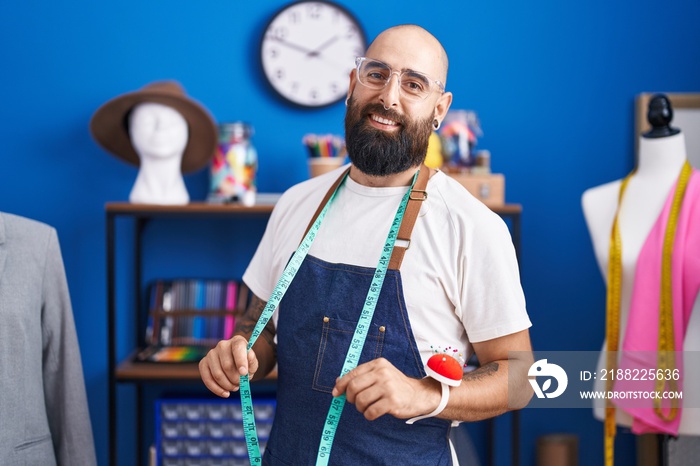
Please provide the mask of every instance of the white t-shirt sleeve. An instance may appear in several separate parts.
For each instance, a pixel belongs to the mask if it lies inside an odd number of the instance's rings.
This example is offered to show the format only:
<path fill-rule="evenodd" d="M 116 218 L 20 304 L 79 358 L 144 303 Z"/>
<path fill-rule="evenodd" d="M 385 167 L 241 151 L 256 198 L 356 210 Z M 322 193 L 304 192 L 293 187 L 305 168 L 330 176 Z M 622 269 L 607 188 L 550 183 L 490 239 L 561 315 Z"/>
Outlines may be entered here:
<path fill-rule="evenodd" d="M 273 247 L 277 223 L 279 208 L 278 202 L 271 215 L 262 238 L 250 263 L 244 273 L 242 278 L 252 293 L 265 302 L 269 300 L 275 285 L 272 270 L 274 261 L 273 254 Z M 265 270 L 271 271 L 268 273 L 264 273 Z"/>
<path fill-rule="evenodd" d="M 527 314 L 524 296 L 520 282 L 518 266 L 514 247 L 507 227 L 501 218 L 493 215 L 486 222 L 482 222 L 479 227 L 472 230 L 471 241 L 467 246 L 467 252 L 462 258 L 463 282 L 460 292 L 460 302 L 463 311 L 461 317 L 471 343 L 480 342 L 511 334 L 532 326 Z"/>
<path fill-rule="evenodd" d="M 243 280 L 254 294 L 264 301 L 268 301 L 278 280 L 281 276 L 287 263 L 301 239 L 308 220 L 303 215 L 294 215 L 297 209 L 292 206 L 298 187 L 293 187 L 281 196 L 271 215 L 262 238 L 252 259 L 243 276 Z"/>

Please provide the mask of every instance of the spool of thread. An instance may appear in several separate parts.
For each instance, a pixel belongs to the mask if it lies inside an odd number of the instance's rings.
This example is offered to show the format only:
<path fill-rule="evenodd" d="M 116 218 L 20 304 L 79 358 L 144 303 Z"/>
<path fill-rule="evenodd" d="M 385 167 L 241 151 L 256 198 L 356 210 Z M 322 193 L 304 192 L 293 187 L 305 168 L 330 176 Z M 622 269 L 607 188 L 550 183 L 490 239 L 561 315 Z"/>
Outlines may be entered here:
<path fill-rule="evenodd" d="M 543 436 L 537 438 L 537 466 L 578 466 L 578 436 L 570 434 L 552 434 Z"/>

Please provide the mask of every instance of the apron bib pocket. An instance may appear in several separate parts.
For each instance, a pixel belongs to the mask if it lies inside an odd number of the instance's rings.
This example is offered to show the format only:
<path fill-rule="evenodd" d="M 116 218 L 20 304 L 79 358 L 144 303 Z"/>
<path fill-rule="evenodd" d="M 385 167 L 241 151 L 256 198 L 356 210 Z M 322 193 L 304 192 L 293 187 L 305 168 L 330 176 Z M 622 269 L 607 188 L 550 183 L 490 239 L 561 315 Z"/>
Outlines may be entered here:
<path fill-rule="evenodd" d="M 324 316 L 322 320 L 322 328 L 312 386 L 314 390 L 330 393 L 335 385 L 336 378 L 340 375 L 347 351 L 350 346 L 357 323 L 332 317 Z M 383 343 L 386 330 L 385 326 L 376 325 L 372 323 L 360 356 L 359 365 L 382 356 Z"/>

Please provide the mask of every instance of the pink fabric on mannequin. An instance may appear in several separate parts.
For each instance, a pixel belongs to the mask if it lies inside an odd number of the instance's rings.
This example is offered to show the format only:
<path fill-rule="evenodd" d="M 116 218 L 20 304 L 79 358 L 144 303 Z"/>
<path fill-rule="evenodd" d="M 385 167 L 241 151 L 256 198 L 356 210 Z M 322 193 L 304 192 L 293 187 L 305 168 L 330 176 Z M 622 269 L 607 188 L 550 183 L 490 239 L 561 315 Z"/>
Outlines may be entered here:
<path fill-rule="evenodd" d="M 669 194 L 661 214 L 654 225 L 641 250 L 636 266 L 633 291 L 627 325 L 623 341 L 621 358 L 618 368 L 623 369 L 637 369 L 646 371 L 657 367 L 656 354 L 658 347 L 659 325 L 659 308 L 661 288 L 661 268 L 664 237 L 677 182 Z M 678 381 L 678 391 L 683 389 L 683 365 L 682 350 L 688 324 L 700 286 L 700 171 L 693 169 L 679 215 L 672 256 L 672 275 L 673 309 L 676 363 L 681 375 Z M 682 399 L 678 400 L 679 411 L 674 420 L 666 421 L 657 416 L 653 407 L 653 399 L 618 402 L 617 406 L 634 417 L 632 429 L 634 433 L 665 433 L 677 436 L 682 413 Z M 655 391 L 655 380 L 644 381 L 618 380 L 614 387 L 614 391 Z M 665 413 L 671 404 L 664 399 Z"/>

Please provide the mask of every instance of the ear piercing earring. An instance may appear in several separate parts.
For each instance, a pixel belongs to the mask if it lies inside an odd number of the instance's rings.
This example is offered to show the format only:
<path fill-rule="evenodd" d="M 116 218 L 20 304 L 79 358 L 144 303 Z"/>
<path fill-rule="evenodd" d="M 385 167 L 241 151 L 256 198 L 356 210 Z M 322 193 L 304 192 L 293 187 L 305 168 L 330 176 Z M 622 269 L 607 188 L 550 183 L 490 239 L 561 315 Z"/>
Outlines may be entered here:
<path fill-rule="evenodd" d="M 435 120 L 434 118 L 432 125 L 434 129 L 435 130 L 437 131 L 440 127 L 440 123 L 437 118 Z"/>

